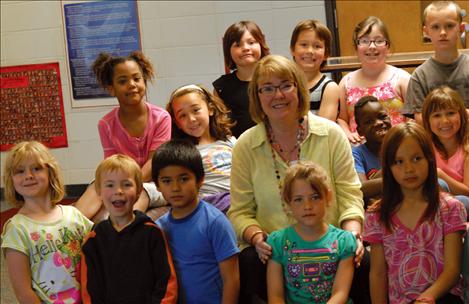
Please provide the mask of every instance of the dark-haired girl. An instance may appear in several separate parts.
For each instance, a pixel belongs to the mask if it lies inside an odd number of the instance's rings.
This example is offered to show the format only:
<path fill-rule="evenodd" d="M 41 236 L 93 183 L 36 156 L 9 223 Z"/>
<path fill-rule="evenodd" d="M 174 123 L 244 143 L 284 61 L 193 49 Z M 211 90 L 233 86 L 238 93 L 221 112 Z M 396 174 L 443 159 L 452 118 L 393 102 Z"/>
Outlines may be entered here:
<path fill-rule="evenodd" d="M 460 278 L 462 247 L 462 236 L 465 231 L 466 212 L 462 203 L 448 195 L 439 192 L 436 162 L 431 141 L 422 127 L 412 122 L 395 125 L 386 135 L 382 148 L 383 198 L 370 208 L 366 214 L 364 239 L 371 244 L 370 290 L 373 303 L 455 303 L 462 303 L 462 282 Z"/>
<path fill-rule="evenodd" d="M 266 43 L 264 35 L 258 25 L 251 21 L 241 21 L 235 23 L 228 27 L 223 37 L 223 48 L 225 67 L 233 72 L 223 75 L 213 82 L 214 94 L 221 98 L 231 112 L 231 117 L 236 123 L 232 129 L 233 135 L 237 138 L 246 130 L 255 125 L 249 114 L 248 84 L 252 77 L 255 65 L 260 59 L 269 54 L 269 49 Z"/>
<path fill-rule="evenodd" d="M 117 98 L 119 106 L 104 116 L 98 123 L 98 129 L 105 158 L 114 154 L 120 153 L 130 156 L 139 164 L 142 170 L 145 190 L 133 208 L 145 212 L 149 204 L 156 205 L 163 201 L 161 194 L 156 190 L 156 186 L 151 181 L 151 161 L 153 153 L 161 144 L 170 139 L 171 135 L 171 119 L 169 114 L 163 109 L 146 101 L 146 83 L 154 77 L 154 71 L 151 62 L 138 50 L 125 57 L 118 57 L 103 53 L 99 54 L 92 67 L 98 82 L 103 88 L 107 89 L 110 95 Z M 94 218 L 96 222 L 104 218 L 104 209 L 94 189 L 94 185 L 90 185 L 76 205 L 88 218 Z"/>

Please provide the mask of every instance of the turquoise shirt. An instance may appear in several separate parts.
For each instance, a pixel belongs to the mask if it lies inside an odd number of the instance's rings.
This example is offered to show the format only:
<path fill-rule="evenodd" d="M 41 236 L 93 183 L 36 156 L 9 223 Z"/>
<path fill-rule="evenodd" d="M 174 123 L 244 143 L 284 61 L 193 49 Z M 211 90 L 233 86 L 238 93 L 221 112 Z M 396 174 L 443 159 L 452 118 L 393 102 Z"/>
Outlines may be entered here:
<path fill-rule="evenodd" d="M 282 265 L 285 290 L 286 303 L 326 303 L 331 298 L 332 290 L 336 273 L 341 260 L 354 256 L 356 248 L 356 242 L 355 238 L 351 232 L 342 230 L 330 225 L 327 232 L 321 239 L 312 242 L 304 240 L 298 235 L 293 226 L 287 228 L 282 230 L 273 232 L 268 238 L 267 242 L 272 246 L 272 260 Z"/>

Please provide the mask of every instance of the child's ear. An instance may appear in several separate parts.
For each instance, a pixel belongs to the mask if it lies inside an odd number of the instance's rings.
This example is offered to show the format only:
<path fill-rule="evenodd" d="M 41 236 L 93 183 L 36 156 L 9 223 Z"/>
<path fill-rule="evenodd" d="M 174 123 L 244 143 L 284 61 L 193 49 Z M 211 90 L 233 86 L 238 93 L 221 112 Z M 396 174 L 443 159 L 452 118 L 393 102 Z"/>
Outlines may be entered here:
<path fill-rule="evenodd" d="M 115 91 L 112 85 L 108 85 L 110 86 L 107 86 L 107 89 L 109 93 L 112 97 L 115 97 Z"/>
<path fill-rule="evenodd" d="M 359 124 L 357 124 L 356 130 L 359 135 L 362 136 L 363 136 L 363 133 L 361 132 L 361 128 Z"/>
<path fill-rule="evenodd" d="M 423 28 L 424 33 L 429 37 L 430 37 L 429 32 L 428 34 L 428 29 L 426 25 L 424 25 Z"/>
<path fill-rule="evenodd" d="M 204 181 L 204 177 L 202 177 L 197 183 L 198 191 L 202 186 Z"/>

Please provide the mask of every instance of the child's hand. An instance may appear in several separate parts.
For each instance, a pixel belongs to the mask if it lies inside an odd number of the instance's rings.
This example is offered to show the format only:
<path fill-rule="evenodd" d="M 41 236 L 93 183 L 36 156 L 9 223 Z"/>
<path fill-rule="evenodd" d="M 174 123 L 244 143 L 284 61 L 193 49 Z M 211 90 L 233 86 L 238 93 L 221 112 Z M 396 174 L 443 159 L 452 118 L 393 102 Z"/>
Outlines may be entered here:
<path fill-rule="evenodd" d="M 350 143 L 353 144 L 359 144 L 364 141 L 364 137 L 360 136 L 357 132 L 352 132 L 354 133 L 349 133 L 347 136 Z"/>
<path fill-rule="evenodd" d="M 255 248 L 260 260 L 265 264 L 270 258 L 272 254 L 272 250 L 271 246 L 267 243 L 265 242 L 264 237 L 261 233 L 258 237 L 257 235 L 253 240 L 253 244 Z"/>

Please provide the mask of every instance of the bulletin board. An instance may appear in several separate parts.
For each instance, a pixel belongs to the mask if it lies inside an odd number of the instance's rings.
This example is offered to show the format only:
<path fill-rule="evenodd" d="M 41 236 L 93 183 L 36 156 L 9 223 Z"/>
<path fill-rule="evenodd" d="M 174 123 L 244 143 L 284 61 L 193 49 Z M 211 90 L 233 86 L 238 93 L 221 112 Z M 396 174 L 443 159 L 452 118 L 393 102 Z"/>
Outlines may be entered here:
<path fill-rule="evenodd" d="M 114 56 L 128 56 L 132 51 L 141 50 L 140 28 L 138 14 L 137 0 L 103 1 L 86 1 L 62 0 L 62 7 L 65 38 L 70 79 L 72 107 L 89 107 L 117 105 L 117 100 L 109 95 L 107 91 L 99 86 L 92 70 L 92 65 L 97 56 L 102 52 L 108 53 Z"/>
<path fill-rule="evenodd" d="M 67 147 L 68 145 L 63 102 L 59 63 L 45 63 L 40 64 L 0 67 L 0 118 L 0 150 L 4 152 L 20 141 L 31 140 L 40 141 L 50 148 Z"/>

